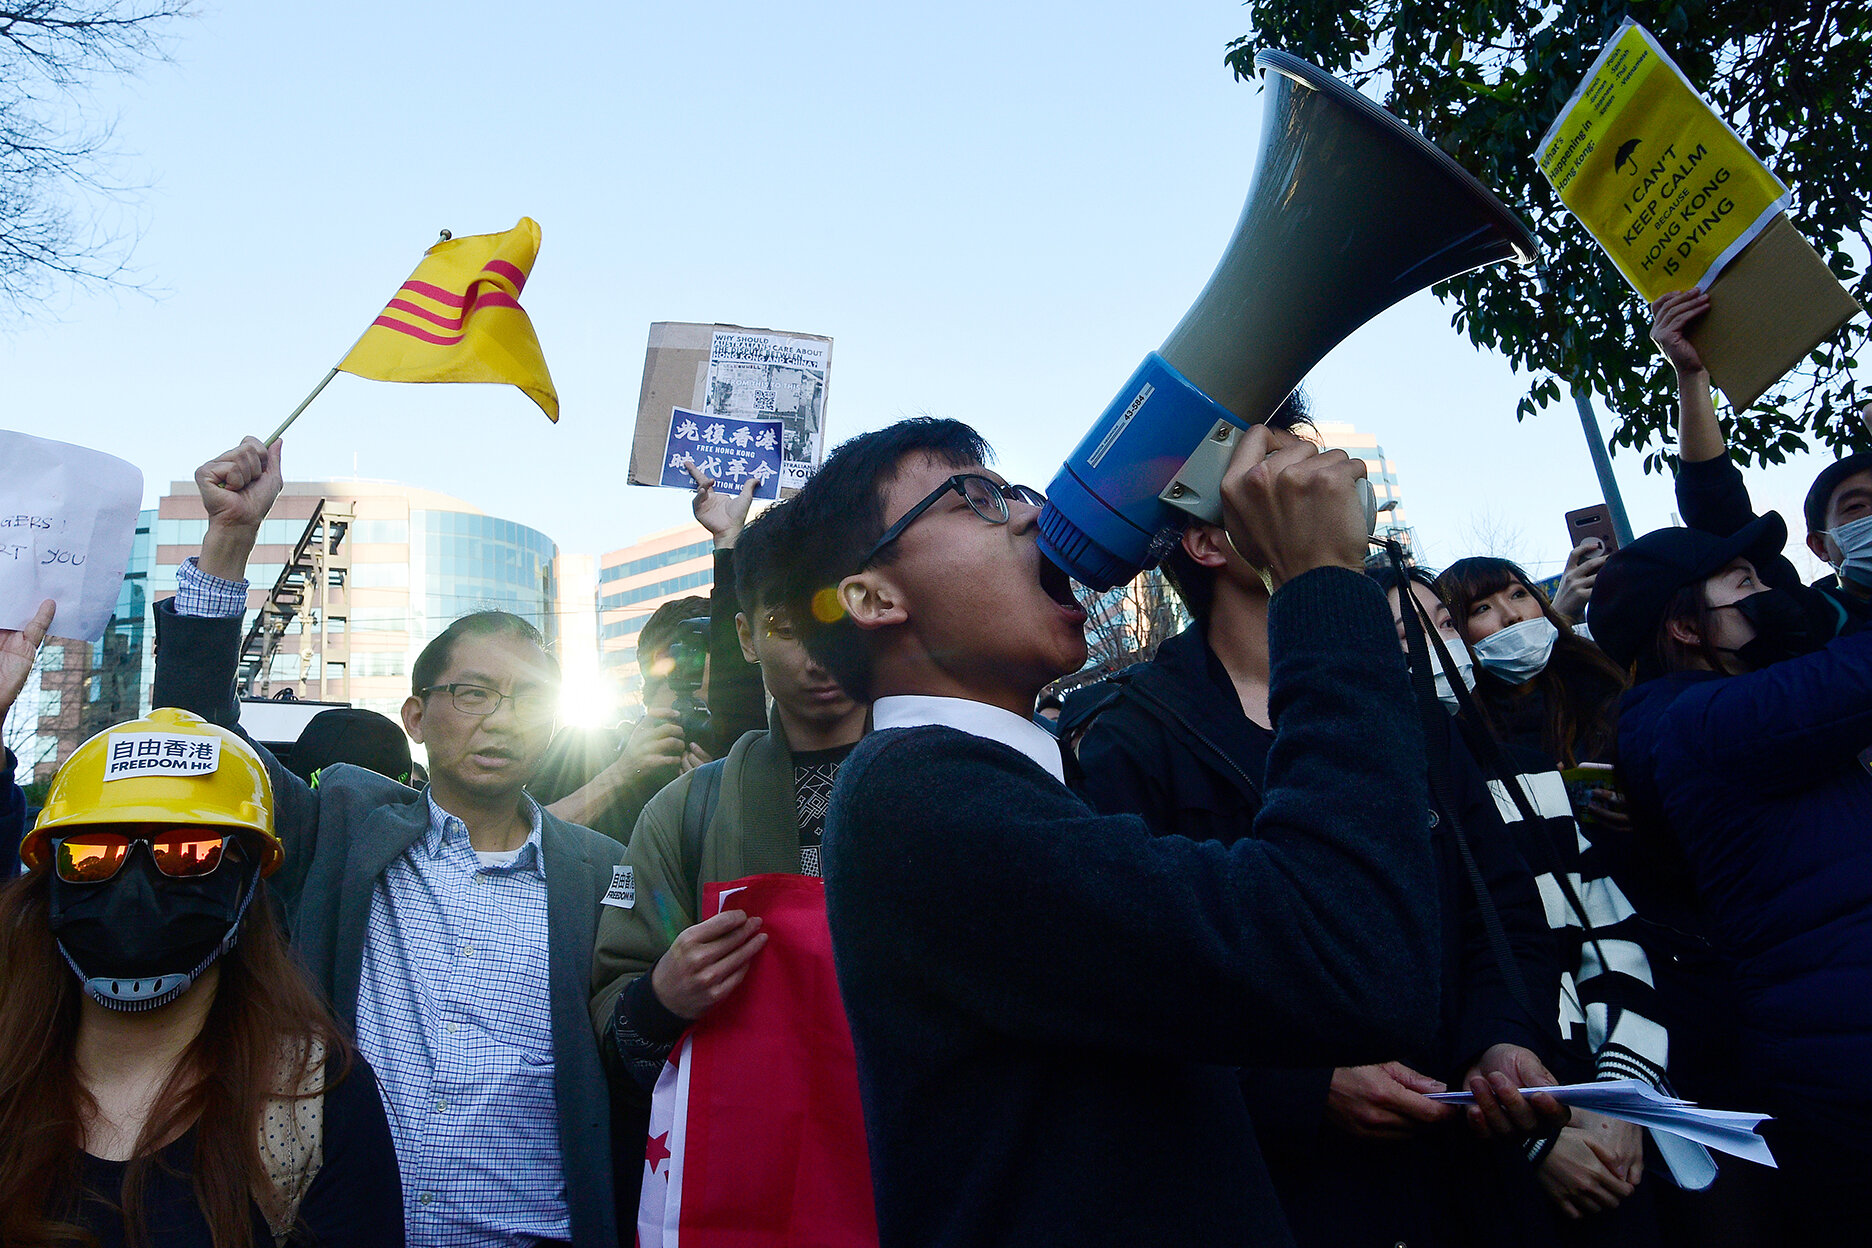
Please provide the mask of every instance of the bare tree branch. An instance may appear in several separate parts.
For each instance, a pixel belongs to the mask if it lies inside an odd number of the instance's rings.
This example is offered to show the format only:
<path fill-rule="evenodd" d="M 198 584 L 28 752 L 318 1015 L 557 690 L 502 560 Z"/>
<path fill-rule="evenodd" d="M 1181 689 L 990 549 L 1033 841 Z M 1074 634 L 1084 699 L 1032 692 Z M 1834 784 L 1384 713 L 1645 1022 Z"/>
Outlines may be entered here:
<path fill-rule="evenodd" d="M 135 74 L 148 63 L 168 60 L 163 40 L 168 23 L 189 14 L 191 0 L 13 0 L 0 9 L 0 304 L 22 316 L 61 283 L 136 285 L 127 267 L 135 232 L 100 214 L 100 207 L 127 208 L 143 186 L 118 176 L 114 118 L 95 116 L 88 90 L 99 77 Z"/>
<path fill-rule="evenodd" d="M 1153 657 L 1158 647 L 1188 623 L 1179 601 L 1160 570 L 1154 569 L 1144 572 L 1125 585 L 1101 595 L 1088 605 L 1088 664 L 1109 673 Z"/>

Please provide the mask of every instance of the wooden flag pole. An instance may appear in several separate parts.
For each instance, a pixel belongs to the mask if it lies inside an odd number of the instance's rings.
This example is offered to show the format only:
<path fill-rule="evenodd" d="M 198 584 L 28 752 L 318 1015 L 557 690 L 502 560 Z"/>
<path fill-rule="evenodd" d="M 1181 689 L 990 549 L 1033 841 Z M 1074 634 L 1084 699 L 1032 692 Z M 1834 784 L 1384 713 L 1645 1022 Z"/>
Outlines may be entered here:
<path fill-rule="evenodd" d="M 270 445 L 279 439 L 301 414 L 318 396 L 340 370 L 338 366 L 334 366 L 320 381 L 273 433 L 266 440 L 266 445 Z"/>
<path fill-rule="evenodd" d="M 270 445 L 278 440 L 335 377 L 341 370 L 343 358 L 349 358 L 349 350 L 345 357 L 341 357 L 341 364 L 333 367 L 318 383 L 273 433 L 266 440 L 266 445 Z M 452 231 L 442 229 L 437 243 L 449 241 L 452 237 Z M 362 343 L 364 335 L 361 334 L 357 342 Z M 369 333 L 369 325 L 364 333 Z M 356 350 L 355 342 L 352 351 Z"/>

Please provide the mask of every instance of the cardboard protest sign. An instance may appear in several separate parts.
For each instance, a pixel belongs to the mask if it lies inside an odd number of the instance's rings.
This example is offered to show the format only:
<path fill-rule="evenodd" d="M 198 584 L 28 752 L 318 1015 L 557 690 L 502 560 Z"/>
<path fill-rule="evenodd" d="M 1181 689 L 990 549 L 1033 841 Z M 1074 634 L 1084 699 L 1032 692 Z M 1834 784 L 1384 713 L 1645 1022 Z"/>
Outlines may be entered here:
<path fill-rule="evenodd" d="M 1735 411 L 1748 408 L 1812 350 L 1862 309 L 1784 214 L 1777 214 L 1759 236 L 1728 264 L 1710 288 L 1711 308 L 1686 334 Z"/>
<path fill-rule="evenodd" d="M 81 447 L 0 429 L 0 628 L 20 629 L 47 597 L 58 605 L 49 633 L 66 639 L 94 642 L 102 637 L 115 608 L 130 555 L 142 493 L 142 475 L 136 467 L 116 457 Z"/>
<path fill-rule="evenodd" d="M 1637 293 L 1649 304 L 1665 293 L 1695 287 L 1709 290 L 1710 310 L 1689 333 L 1714 381 L 1737 411 L 1749 407 L 1860 308 L 1786 217 L 1788 189 L 1761 163 L 1644 29 L 1626 18 L 1539 144 L 1537 162 L 1560 198 L 1594 237 Z"/>
<path fill-rule="evenodd" d="M 1537 163 L 1563 202 L 1588 229 L 1647 304 L 1672 291 L 1704 286 L 1788 204 L 1787 189 L 1750 151 L 1645 30 L 1627 18 L 1540 143 Z"/>
<path fill-rule="evenodd" d="M 779 474 L 757 488 L 757 497 L 770 498 L 797 490 L 818 466 L 824 450 L 824 419 L 832 344 L 830 337 L 714 324 L 661 322 L 651 325 L 628 479 L 633 484 L 693 487 L 692 478 L 672 459 L 710 444 L 675 436 L 683 420 L 695 420 L 698 432 L 720 423 L 726 436 L 744 428 L 754 438 L 775 421 L 778 425 L 776 455 L 754 446 L 732 448 L 763 452 L 742 458 L 748 475 L 757 475 L 756 463 L 772 462 Z M 732 456 L 720 460 L 725 471 L 737 457 Z M 700 468 L 708 454 L 698 452 L 696 462 Z"/>

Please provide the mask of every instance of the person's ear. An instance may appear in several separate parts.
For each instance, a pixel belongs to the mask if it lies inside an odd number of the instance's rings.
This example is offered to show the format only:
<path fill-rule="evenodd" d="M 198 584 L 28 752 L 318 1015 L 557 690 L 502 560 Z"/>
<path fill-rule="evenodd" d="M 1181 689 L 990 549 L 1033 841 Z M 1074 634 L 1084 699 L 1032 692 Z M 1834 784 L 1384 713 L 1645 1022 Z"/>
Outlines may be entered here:
<path fill-rule="evenodd" d="M 1200 566 L 1215 569 L 1223 568 L 1227 562 L 1226 533 L 1221 527 L 1194 522 L 1185 529 L 1180 540 L 1185 553 Z"/>
<path fill-rule="evenodd" d="M 1702 639 L 1696 627 L 1687 620 L 1669 620 L 1665 627 L 1667 638 L 1686 647 L 1696 648 L 1702 644 Z"/>
<path fill-rule="evenodd" d="M 751 664 L 758 665 L 760 661 L 755 649 L 751 625 L 745 612 L 737 612 L 735 619 L 735 627 L 741 651 L 745 660 Z"/>
<path fill-rule="evenodd" d="M 1836 566 L 1840 560 L 1836 545 L 1828 534 L 1810 530 L 1805 539 L 1807 547 L 1815 557 L 1828 564 Z"/>
<path fill-rule="evenodd" d="M 426 710 L 424 700 L 413 694 L 403 702 L 401 710 L 401 719 L 406 733 L 413 742 L 423 743 L 422 725 Z"/>
<path fill-rule="evenodd" d="M 888 578 L 870 570 L 844 579 L 838 586 L 837 596 L 844 613 L 861 629 L 871 630 L 907 623 L 909 614 L 901 593 Z"/>

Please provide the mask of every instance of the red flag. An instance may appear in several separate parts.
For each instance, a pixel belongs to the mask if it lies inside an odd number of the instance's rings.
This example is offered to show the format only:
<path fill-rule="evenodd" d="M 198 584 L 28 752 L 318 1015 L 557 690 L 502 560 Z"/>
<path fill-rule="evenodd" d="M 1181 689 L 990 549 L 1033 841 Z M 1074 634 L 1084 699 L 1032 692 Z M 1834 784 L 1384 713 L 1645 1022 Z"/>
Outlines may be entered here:
<path fill-rule="evenodd" d="M 734 907 L 762 917 L 769 939 L 738 990 L 687 1033 L 655 1087 L 638 1226 L 639 1248 L 751 1248 L 772 1245 L 874 1248 L 878 1241 L 853 1047 L 834 973 L 822 881 L 803 876 L 771 874 L 705 887 L 703 915 Z"/>

